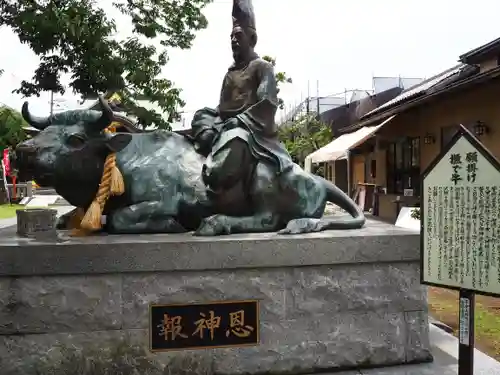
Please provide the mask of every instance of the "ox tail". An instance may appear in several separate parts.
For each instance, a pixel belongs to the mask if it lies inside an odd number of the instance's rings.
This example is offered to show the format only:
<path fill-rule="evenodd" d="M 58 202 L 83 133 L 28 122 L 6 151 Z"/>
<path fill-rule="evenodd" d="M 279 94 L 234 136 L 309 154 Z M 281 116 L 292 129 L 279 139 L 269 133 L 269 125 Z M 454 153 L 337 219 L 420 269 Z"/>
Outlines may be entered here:
<path fill-rule="evenodd" d="M 352 217 L 343 216 L 328 218 L 321 218 L 320 221 L 321 230 L 336 229 L 359 229 L 364 226 L 366 219 L 362 209 L 343 191 L 330 181 L 318 176 L 326 190 L 326 201 L 335 204 L 348 213 Z"/>
<path fill-rule="evenodd" d="M 338 206 L 351 216 L 341 215 L 334 217 L 323 217 L 318 219 L 312 218 L 304 218 L 291 220 L 286 227 L 278 232 L 280 234 L 293 234 L 319 232 L 326 230 L 336 230 L 359 229 L 363 227 L 366 220 L 363 212 L 360 208 L 351 198 L 335 185 L 319 176 L 315 176 L 326 191 L 326 200 L 322 202 L 321 207 L 324 209 L 325 202 L 330 202 Z"/>

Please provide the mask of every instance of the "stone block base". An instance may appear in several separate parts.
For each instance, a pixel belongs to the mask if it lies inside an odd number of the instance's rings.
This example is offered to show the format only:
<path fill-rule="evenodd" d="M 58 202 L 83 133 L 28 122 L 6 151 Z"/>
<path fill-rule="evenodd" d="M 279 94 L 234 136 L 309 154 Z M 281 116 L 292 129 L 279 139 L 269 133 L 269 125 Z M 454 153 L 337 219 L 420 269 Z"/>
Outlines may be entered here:
<path fill-rule="evenodd" d="M 234 236 L 207 241 L 184 236 L 119 237 L 113 242 L 110 237 L 77 239 L 55 246 L 35 242 L 16 246 L 0 243 L 0 366 L 2 375 L 125 374 L 165 374 L 169 373 L 212 374 L 291 374 L 430 361 L 426 293 L 419 283 L 418 236 L 377 223 L 369 223 L 366 229 L 358 231 L 328 232 L 318 235 L 283 237 L 274 235 Z M 260 344 L 255 347 L 193 350 L 153 354 L 149 352 L 148 311 L 150 303 L 209 303 L 214 301 L 259 299 L 261 308 Z M 41 264 L 35 260 L 44 252 L 45 258 Z"/>

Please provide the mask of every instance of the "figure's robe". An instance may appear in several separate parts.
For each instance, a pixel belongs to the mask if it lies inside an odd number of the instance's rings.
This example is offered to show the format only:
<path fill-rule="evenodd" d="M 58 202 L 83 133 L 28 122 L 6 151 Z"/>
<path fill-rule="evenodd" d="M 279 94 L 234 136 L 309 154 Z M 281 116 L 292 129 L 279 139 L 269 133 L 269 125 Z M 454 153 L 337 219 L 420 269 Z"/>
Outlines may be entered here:
<path fill-rule="evenodd" d="M 192 129 L 195 140 L 199 139 L 203 132 L 213 128 L 218 134 L 214 141 L 215 143 L 226 129 L 228 120 L 236 118 L 238 122 L 238 126 L 246 130 L 249 134 L 247 141 L 253 155 L 259 160 L 266 160 L 276 166 L 278 174 L 292 166 L 293 162 L 286 148 L 278 139 L 277 127 L 274 120 L 278 104 L 276 83 L 273 66 L 268 62 L 254 55 L 250 62 L 243 67 L 231 66 L 225 76 L 221 90 L 219 106 L 215 109 L 205 108 L 196 112 L 192 122 Z M 231 140 L 226 138 L 224 144 Z"/>

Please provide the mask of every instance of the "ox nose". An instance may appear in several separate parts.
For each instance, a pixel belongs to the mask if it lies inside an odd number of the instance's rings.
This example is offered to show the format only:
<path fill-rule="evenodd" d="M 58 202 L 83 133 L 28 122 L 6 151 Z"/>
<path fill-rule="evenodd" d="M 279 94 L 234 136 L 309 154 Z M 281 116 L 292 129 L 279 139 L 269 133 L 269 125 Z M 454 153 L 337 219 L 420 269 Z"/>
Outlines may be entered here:
<path fill-rule="evenodd" d="M 23 169 L 32 170 L 35 164 L 37 151 L 34 147 L 26 145 L 21 144 L 16 147 L 15 159 L 15 163 L 19 168 Z"/>

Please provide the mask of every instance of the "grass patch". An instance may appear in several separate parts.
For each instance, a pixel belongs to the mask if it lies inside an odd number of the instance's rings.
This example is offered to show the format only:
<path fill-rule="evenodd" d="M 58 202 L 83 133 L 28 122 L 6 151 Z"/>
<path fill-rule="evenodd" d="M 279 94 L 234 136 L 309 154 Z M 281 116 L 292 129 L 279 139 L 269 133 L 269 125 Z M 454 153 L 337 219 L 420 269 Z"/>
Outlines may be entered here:
<path fill-rule="evenodd" d="M 498 300 L 490 297 L 476 296 L 475 317 L 475 343 L 477 348 L 495 359 L 500 361 L 500 313 Z M 429 308 L 433 317 L 453 328 L 455 336 L 458 336 L 459 313 L 458 304 L 458 292 L 440 288 L 429 287 L 428 291 L 429 301 Z"/>
<path fill-rule="evenodd" d="M 3 204 L 1 205 L 0 206 L 0 219 L 2 219 L 11 218 L 16 216 L 16 210 L 21 209 L 25 206 L 23 206 L 15 204 L 9 205 L 11 204 Z"/>
<path fill-rule="evenodd" d="M 496 315 L 480 303 L 476 302 L 475 318 L 476 336 L 476 340 L 481 347 L 484 347 L 485 352 L 497 360 L 500 360 L 500 315 L 497 311 Z"/>

